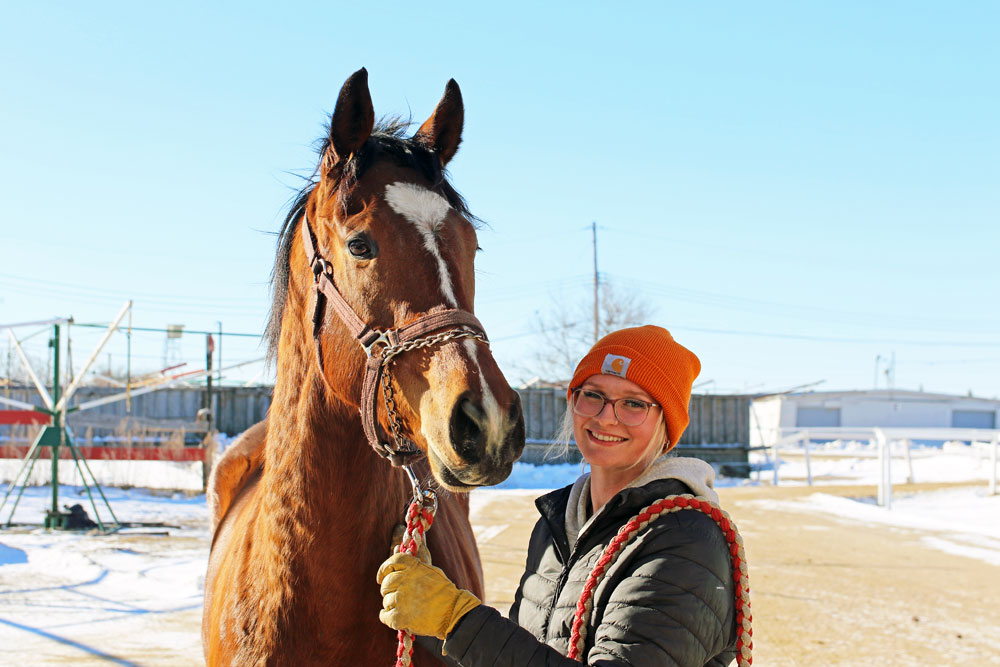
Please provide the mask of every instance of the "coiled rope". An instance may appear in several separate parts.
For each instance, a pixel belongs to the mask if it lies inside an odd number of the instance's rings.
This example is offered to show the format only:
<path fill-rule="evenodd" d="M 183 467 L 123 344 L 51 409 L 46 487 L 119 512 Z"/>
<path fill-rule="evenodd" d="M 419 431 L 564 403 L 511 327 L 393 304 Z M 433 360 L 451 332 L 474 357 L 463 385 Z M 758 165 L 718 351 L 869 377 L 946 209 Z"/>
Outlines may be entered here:
<path fill-rule="evenodd" d="M 428 490 L 421 494 L 415 493 L 413 500 L 409 504 L 406 514 L 406 527 L 400 544 L 393 552 L 400 553 L 406 553 L 418 557 L 418 552 L 426 542 L 425 533 L 432 525 L 437 507 L 437 499 L 433 492 Z M 414 635 L 400 629 L 397 633 L 398 642 L 395 667 L 411 667 L 412 662 Z"/>
<path fill-rule="evenodd" d="M 749 580 L 742 538 L 728 514 L 717 505 L 705 498 L 687 494 L 666 497 L 648 506 L 624 525 L 606 548 L 588 578 L 577 606 L 572 627 L 568 657 L 581 662 L 586 638 L 587 625 L 584 619 L 591 615 L 594 591 L 623 550 L 625 545 L 641 530 L 661 515 L 687 509 L 700 511 L 713 519 L 721 529 L 729 546 L 735 592 L 736 621 L 738 634 L 736 648 L 738 667 L 749 667 L 752 663 L 752 619 L 749 595 Z"/>

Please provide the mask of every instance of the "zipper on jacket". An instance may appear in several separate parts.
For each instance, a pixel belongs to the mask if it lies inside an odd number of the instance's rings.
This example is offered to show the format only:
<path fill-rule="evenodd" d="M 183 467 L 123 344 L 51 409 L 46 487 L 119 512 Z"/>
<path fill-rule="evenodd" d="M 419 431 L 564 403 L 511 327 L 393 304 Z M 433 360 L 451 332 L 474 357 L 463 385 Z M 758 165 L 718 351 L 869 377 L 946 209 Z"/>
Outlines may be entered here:
<path fill-rule="evenodd" d="M 546 614 L 544 626 L 544 631 L 546 639 L 551 639 L 550 632 L 550 624 L 555 607 L 560 597 L 569 575 L 574 565 L 580 560 L 579 553 L 582 540 L 578 538 L 576 542 L 573 546 L 556 583 L 556 587 L 549 606 L 546 610 Z M 593 522 L 584 533 L 579 536 L 582 537 L 592 532 L 598 522 Z"/>

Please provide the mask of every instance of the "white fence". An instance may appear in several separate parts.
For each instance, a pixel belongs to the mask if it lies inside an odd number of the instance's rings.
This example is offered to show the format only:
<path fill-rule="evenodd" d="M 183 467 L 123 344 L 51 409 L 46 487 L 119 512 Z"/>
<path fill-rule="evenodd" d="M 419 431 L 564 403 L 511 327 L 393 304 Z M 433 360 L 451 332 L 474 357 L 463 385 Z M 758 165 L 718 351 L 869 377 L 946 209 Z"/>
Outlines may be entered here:
<path fill-rule="evenodd" d="M 1000 449 L 1000 429 L 923 428 L 915 427 L 798 427 L 781 429 L 777 437 L 768 445 L 774 461 L 773 484 L 779 485 L 779 457 L 781 452 L 797 454 L 801 453 L 805 459 L 807 483 L 812 486 L 812 456 L 823 455 L 810 450 L 813 440 L 866 441 L 876 444 L 876 453 L 879 463 L 878 504 L 887 508 L 892 508 L 892 458 L 902 458 L 907 468 L 907 482 L 916 482 L 913 470 L 912 446 L 914 441 L 966 442 L 973 446 L 987 447 L 990 452 L 990 495 L 998 495 L 998 477 L 997 466 Z M 851 452 L 849 456 L 864 457 L 863 453 Z M 902 453 L 893 455 L 894 448 Z"/>

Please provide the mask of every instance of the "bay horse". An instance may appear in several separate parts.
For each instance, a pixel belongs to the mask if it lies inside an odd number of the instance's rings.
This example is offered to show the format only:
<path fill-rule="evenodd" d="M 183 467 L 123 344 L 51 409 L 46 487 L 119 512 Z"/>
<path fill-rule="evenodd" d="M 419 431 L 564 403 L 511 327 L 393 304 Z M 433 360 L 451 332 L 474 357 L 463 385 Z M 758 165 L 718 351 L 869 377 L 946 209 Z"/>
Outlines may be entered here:
<path fill-rule="evenodd" d="M 209 490 L 213 521 L 213 540 L 205 583 L 203 642 L 207 665 L 392 665 L 397 635 L 378 621 L 381 599 L 375 578 L 378 565 L 390 555 L 393 531 L 413 494 L 403 469 L 390 465 L 424 457 L 414 468 L 416 478 L 439 488 L 439 508 L 427 542 L 433 561 L 459 585 L 483 596 L 482 570 L 468 514 L 467 490 L 505 480 L 524 447 L 524 422 L 518 397 L 503 377 L 473 312 L 476 220 L 443 171 L 460 144 L 465 111 L 458 85 L 451 79 L 436 109 L 411 137 L 404 137 L 405 122 L 375 122 L 365 69 L 358 70 L 343 83 L 315 175 L 295 200 L 279 234 L 268 339 L 277 374 L 270 414 L 227 450 L 214 469 Z M 439 658 L 417 648 L 414 665 L 439 665 Z M 383 410 L 374 399 L 381 386 Z"/>

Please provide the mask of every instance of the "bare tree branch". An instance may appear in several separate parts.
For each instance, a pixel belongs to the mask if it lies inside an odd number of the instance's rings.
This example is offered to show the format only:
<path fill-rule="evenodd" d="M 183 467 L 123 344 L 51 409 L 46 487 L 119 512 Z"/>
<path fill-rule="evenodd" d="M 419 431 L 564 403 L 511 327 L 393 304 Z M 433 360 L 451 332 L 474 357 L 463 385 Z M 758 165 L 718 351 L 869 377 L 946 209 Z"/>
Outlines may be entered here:
<path fill-rule="evenodd" d="M 565 299 L 553 295 L 551 308 L 544 313 L 537 314 L 533 327 L 543 342 L 526 363 L 519 369 L 527 375 L 554 382 L 568 382 L 576 365 L 594 343 L 593 330 L 593 302 L 588 299 L 569 302 Z M 622 328 L 649 323 L 655 309 L 637 292 L 630 289 L 616 288 L 606 281 L 600 286 L 598 302 L 598 336 L 602 337 L 611 332 Z"/>

